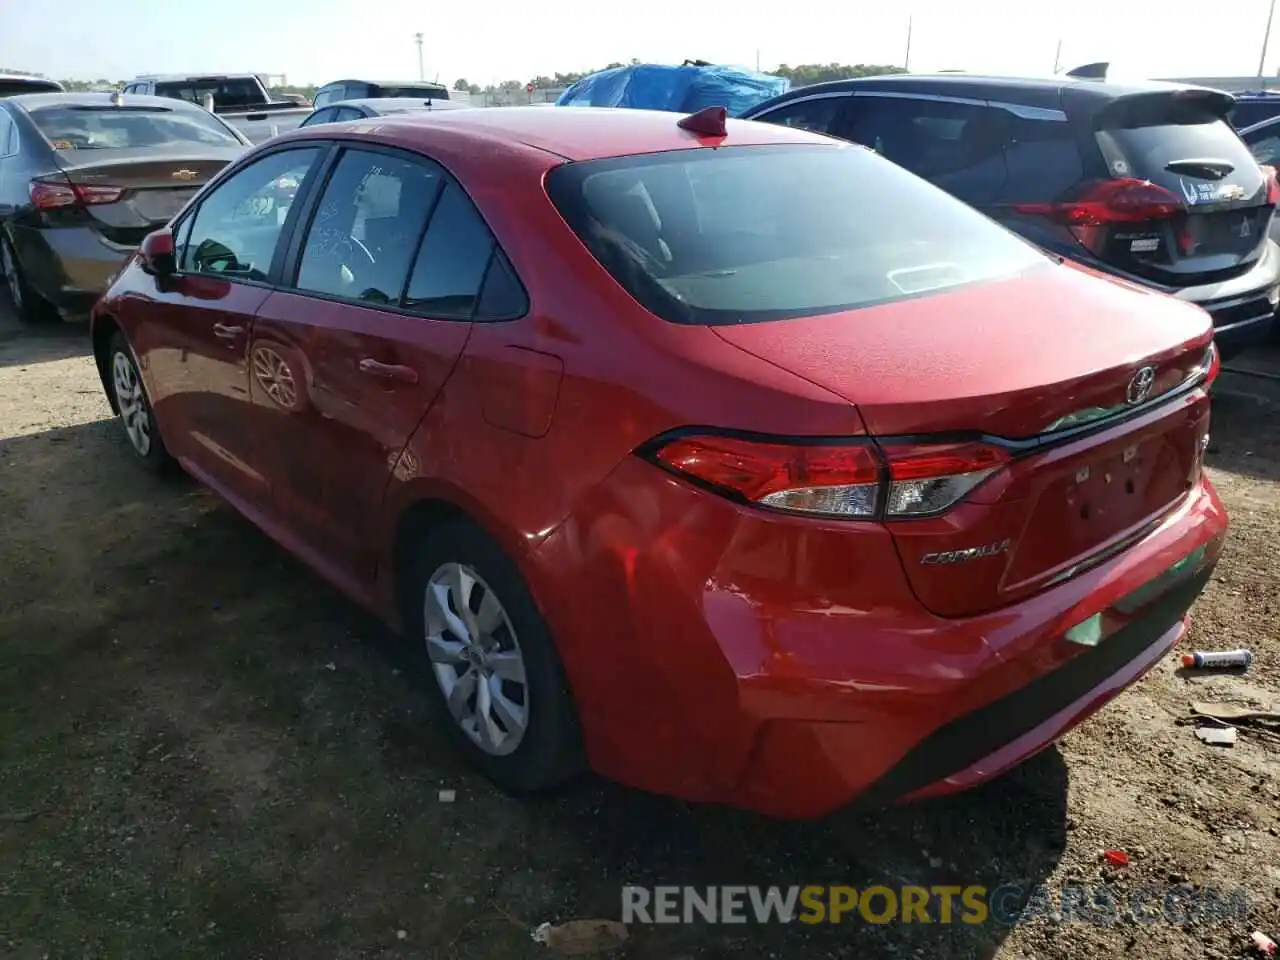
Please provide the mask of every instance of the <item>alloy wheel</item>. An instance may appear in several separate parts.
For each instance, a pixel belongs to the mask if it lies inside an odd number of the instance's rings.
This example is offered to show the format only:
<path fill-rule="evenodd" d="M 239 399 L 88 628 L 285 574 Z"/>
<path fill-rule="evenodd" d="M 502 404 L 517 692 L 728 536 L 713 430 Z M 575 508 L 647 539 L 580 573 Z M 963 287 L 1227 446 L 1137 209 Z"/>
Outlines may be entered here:
<path fill-rule="evenodd" d="M 116 351 L 112 360 L 113 382 L 118 408 L 128 437 L 136 452 L 145 459 L 152 450 L 152 426 L 150 413 L 137 370 L 131 358 L 121 351 Z"/>
<path fill-rule="evenodd" d="M 529 688 L 523 654 L 507 612 L 498 596 L 472 568 L 451 561 L 441 565 L 429 579 L 423 598 L 426 647 L 433 673 L 445 699 L 450 715 L 471 741 L 487 754 L 504 757 L 518 748 L 527 730 L 529 719 Z"/>
<path fill-rule="evenodd" d="M 253 354 L 254 374 L 266 394 L 281 407 L 291 409 L 297 404 L 297 392 L 296 383 L 291 369 L 283 357 L 276 351 L 266 347 L 260 347 Z"/>

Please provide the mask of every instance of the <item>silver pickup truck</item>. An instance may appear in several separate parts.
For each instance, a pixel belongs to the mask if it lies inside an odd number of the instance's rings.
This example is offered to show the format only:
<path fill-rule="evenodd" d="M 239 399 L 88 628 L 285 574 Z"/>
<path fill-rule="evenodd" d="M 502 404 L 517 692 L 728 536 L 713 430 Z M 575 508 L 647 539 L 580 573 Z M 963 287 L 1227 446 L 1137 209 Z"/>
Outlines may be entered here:
<path fill-rule="evenodd" d="M 312 110 L 291 100 L 273 100 L 259 75 L 246 73 L 209 75 L 149 75 L 136 77 L 124 84 L 123 93 L 153 95 L 183 100 L 208 107 L 212 98 L 212 111 L 245 134 L 252 143 L 256 144 L 299 126 Z"/>

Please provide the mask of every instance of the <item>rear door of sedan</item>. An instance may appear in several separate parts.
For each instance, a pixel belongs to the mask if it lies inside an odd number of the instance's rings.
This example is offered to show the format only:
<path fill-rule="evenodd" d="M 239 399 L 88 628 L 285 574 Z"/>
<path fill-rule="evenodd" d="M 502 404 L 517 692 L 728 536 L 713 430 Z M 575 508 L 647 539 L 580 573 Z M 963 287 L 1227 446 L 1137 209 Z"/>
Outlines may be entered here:
<path fill-rule="evenodd" d="M 356 588 L 372 579 L 377 561 L 373 528 L 392 472 L 416 472 L 422 466 L 401 461 L 406 445 L 452 371 L 467 342 L 496 243 L 462 186 L 441 167 L 423 156 L 368 144 L 339 141 L 329 159 L 322 188 L 314 196 L 290 245 L 282 286 L 267 299 L 257 314 L 250 353 L 251 391 L 261 435 L 267 438 L 278 515 L 316 565 L 333 579 Z"/>

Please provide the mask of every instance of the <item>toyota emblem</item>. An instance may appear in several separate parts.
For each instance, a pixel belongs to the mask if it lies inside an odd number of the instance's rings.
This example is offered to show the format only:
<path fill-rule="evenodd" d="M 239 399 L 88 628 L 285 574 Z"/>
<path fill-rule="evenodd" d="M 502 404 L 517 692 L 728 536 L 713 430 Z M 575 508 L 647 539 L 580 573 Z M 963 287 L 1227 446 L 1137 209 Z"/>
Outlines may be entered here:
<path fill-rule="evenodd" d="M 1130 405 L 1139 405 L 1148 398 L 1156 378 L 1155 369 L 1151 366 L 1144 366 L 1137 371 L 1128 382 L 1126 393 L 1126 402 Z"/>

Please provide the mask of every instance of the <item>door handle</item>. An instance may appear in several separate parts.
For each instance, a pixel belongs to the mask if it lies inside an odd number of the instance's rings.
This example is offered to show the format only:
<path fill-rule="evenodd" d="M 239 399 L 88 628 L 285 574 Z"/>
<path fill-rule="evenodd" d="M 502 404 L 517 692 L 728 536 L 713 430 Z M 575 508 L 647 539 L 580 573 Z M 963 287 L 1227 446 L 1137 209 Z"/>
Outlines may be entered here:
<path fill-rule="evenodd" d="M 237 338 L 244 333 L 244 326 L 216 323 L 213 326 L 213 332 L 218 338 L 226 340 L 232 340 Z"/>
<path fill-rule="evenodd" d="M 386 364 L 371 358 L 362 358 L 359 363 L 359 368 L 362 373 L 383 380 L 396 381 L 415 385 L 418 381 L 418 373 L 411 367 L 394 364 Z"/>

